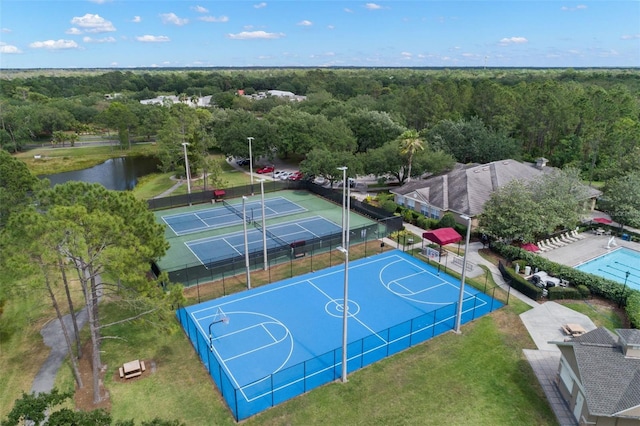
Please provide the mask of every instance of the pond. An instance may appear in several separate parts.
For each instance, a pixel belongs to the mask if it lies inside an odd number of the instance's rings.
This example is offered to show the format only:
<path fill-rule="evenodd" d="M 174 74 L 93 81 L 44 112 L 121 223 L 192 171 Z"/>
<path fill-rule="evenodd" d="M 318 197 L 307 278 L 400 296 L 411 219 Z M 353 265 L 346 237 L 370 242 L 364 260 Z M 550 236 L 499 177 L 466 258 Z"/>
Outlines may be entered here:
<path fill-rule="evenodd" d="M 99 183 L 111 190 L 130 190 L 135 187 L 140 177 L 158 172 L 159 161 L 154 157 L 138 157 L 123 157 L 110 159 L 98 165 L 86 169 L 41 176 L 40 177 L 49 179 L 52 186 L 69 181 L 81 181 L 91 183 Z"/>

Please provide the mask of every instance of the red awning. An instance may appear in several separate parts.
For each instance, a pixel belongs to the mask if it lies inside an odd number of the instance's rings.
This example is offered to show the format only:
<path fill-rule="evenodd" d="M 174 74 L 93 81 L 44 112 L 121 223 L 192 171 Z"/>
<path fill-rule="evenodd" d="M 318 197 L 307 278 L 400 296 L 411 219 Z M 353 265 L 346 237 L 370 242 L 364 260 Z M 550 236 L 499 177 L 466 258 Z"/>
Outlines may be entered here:
<path fill-rule="evenodd" d="M 604 217 L 596 217 L 598 218 L 594 218 L 593 221 L 598 223 L 605 224 L 611 224 L 612 222 L 612 220 Z"/>
<path fill-rule="evenodd" d="M 422 237 L 427 239 L 440 245 L 444 245 L 457 242 L 462 240 L 462 236 L 457 233 L 454 228 L 442 228 L 434 230 L 428 231 L 423 233 Z"/>
<path fill-rule="evenodd" d="M 219 189 L 213 191 L 214 196 L 218 197 L 220 196 L 224 196 L 226 194 L 225 190 Z"/>

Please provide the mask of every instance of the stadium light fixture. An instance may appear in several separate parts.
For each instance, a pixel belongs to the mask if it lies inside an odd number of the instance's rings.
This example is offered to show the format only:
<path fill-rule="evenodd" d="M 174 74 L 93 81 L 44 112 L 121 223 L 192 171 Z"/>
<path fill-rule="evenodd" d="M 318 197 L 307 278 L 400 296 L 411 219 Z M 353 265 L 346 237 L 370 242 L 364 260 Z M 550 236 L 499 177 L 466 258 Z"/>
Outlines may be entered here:
<path fill-rule="evenodd" d="M 251 289 L 250 272 L 249 254 L 248 247 L 247 227 L 246 212 L 246 203 L 247 197 L 242 195 L 242 205 L 243 219 L 244 241 L 245 262 L 246 272 L 247 289 Z"/>
<path fill-rule="evenodd" d="M 462 309 L 464 294 L 465 279 L 466 273 L 468 250 L 469 252 L 469 246 L 471 227 L 471 217 L 464 215 L 460 215 L 461 218 L 467 221 L 467 227 L 465 243 L 465 253 L 463 258 L 461 278 L 456 320 L 455 333 L 459 334 L 461 333 L 462 313 Z"/>
<path fill-rule="evenodd" d="M 264 271 L 268 270 L 267 246 L 266 223 L 265 208 L 264 189 L 264 185 L 265 179 L 259 179 L 261 190 L 261 205 L 262 223 L 263 239 L 264 267 Z"/>

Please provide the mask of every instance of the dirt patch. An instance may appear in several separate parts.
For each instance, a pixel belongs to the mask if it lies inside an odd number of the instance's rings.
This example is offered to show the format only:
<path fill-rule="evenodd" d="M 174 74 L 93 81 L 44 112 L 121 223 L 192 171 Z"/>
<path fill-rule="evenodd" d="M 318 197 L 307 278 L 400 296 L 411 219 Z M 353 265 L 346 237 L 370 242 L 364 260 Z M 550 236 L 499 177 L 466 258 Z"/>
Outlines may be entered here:
<path fill-rule="evenodd" d="M 79 360 L 79 370 L 84 387 L 80 390 L 76 385 L 76 390 L 74 398 L 76 408 L 83 411 L 91 411 L 97 409 L 103 409 L 110 412 L 111 406 L 111 402 L 108 393 L 104 387 L 104 370 L 100 376 L 100 393 L 102 397 L 102 401 L 97 404 L 93 403 L 93 385 L 91 359 L 91 341 L 89 340 L 84 345 L 82 350 L 83 358 Z"/>

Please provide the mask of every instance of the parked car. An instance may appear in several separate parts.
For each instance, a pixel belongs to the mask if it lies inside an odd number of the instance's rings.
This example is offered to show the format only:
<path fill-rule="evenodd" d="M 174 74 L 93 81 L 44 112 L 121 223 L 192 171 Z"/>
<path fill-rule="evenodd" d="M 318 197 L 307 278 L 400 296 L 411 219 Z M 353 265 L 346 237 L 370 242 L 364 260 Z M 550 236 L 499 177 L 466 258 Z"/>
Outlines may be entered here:
<path fill-rule="evenodd" d="M 236 164 L 240 166 L 250 165 L 250 159 L 246 158 L 242 158 L 237 160 L 236 159 Z"/>
<path fill-rule="evenodd" d="M 284 171 L 282 170 L 276 170 L 273 172 L 273 176 L 275 179 L 279 179 L 283 172 L 284 174 Z"/>
<path fill-rule="evenodd" d="M 273 166 L 266 166 L 256 170 L 256 173 L 260 174 L 271 173 L 275 170 Z"/>
<path fill-rule="evenodd" d="M 289 171 L 285 171 L 281 173 L 279 179 L 282 180 L 286 180 L 294 173 Z"/>
<path fill-rule="evenodd" d="M 294 171 L 288 178 L 289 180 L 296 181 L 301 180 L 303 177 L 303 173 L 299 171 Z"/>

